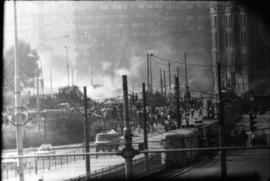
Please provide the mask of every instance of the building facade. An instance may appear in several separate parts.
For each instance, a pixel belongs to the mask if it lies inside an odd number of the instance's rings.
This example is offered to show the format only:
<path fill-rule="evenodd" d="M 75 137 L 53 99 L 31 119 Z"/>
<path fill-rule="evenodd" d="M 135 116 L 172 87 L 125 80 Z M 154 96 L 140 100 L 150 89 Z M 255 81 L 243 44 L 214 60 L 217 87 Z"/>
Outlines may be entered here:
<path fill-rule="evenodd" d="M 218 1 L 216 2 L 211 2 L 210 8 L 211 16 L 212 49 L 213 61 L 215 65 L 218 60 L 221 64 L 221 70 L 222 86 L 233 90 L 236 94 L 240 95 L 245 92 L 251 90 L 257 90 L 259 94 L 265 91 L 260 90 L 260 85 L 255 83 L 261 78 L 265 79 L 269 75 L 269 71 L 267 74 L 267 66 L 269 69 L 269 53 L 262 50 L 269 49 L 266 44 L 261 41 L 264 39 L 259 38 L 260 34 L 259 29 L 257 25 L 257 21 L 260 20 L 259 16 L 253 13 L 243 5 L 235 2 L 225 1 L 227 2 Z M 264 67 L 259 65 L 267 65 Z M 263 72 L 265 73 L 258 73 Z"/>
<path fill-rule="evenodd" d="M 198 1 L 194 2 L 177 1 L 173 2 L 155 1 L 150 2 L 146 1 L 132 1 L 128 2 L 74 2 L 73 7 L 74 13 L 75 39 L 77 59 L 81 64 L 79 69 L 89 69 L 89 61 L 93 67 L 93 72 L 102 72 L 108 74 L 113 78 L 115 74 L 114 70 L 132 66 L 132 57 L 136 57 L 139 62 L 144 62 L 139 71 L 139 75 L 133 75 L 135 80 L 140 82 L 146 79 L 146 54 L 149 50 L 156 55 L 181 62 L 184 62 L 183 56 L 185 51 L 187 54 L 187 62 L 191 64 L 211 64 L 211 35 L 209 2 L 202 2 Z M 210 68 L 196 67 L 188 66 L 189 74 L 189 80 L 195 80 L 202 76 L 207 88 L 212 89 L 213 73 Z M 152 83 L 159 87 L 159 67 L 153 61 L 152 65 L 154 76 L 157 80 Z M 178 65 L 182 71 L 180 79 L 183 83 L 184 79 L 184 65 Z M 172 76 L 176 71 L 176 65 L 172 65 Z M 202 88 L 203 84 L 197 83 L 196 89 Z M 167 69 L 167 64 L 166 66 L 161 68 Z"/>

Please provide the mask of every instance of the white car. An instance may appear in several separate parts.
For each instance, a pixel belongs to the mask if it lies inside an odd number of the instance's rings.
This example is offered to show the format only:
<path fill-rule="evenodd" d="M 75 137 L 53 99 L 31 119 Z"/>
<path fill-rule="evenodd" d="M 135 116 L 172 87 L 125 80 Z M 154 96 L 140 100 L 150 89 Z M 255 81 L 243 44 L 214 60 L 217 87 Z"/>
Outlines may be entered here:
<path fill-rule="evenodd" d="M 51 154 L 55 154 L 55 149 L 54 151 L 51 144 L 42 144 L 39 148 L 37 152 L 35 153 L 38 155 L 44 155 Z"/>

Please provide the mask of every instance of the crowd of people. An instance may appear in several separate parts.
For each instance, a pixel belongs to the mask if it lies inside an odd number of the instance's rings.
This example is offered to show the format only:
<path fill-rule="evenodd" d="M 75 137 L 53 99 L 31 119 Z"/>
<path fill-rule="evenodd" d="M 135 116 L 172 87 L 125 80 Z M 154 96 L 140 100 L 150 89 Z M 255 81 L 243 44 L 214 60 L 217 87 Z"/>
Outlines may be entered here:
<path fill-rule="evenodd" d="M 180 99 L 180 126 L 191 126 L 198 122 L 202 121 L 204 117 L 205 118 L 214 118 L 215 112 L 214 102 L 210 99 L 200 98 L 190 98 L 189 102 L 185 99 Z M 177 119 L 175 102 L 161 106 L 154 106 L 149 103 L 146 107 L 146 111 L 147 125 L 148 132 L 152 132 L 156 131 L 157 126 L 160 125 L 167 131 L 177 128 L 179 123 Z M 123 119 L 123 109 L 122 105 L 112 104 L 111 105 L 103 106 L 98 109 L 93 109 L 95 110 L 92 115 L 99 117 L 104 120 L 109 119 L 113 119 L 114 121 L 113 128 L 117 130 L 122 129 L 123 125 L 121 125 L 123 121 L 119 121 Z M 139 133 L 143 130 L 144 124 L 144 120 L 143 107 L 141 101 L 135 102 L 130 107 L 130 123 L 132 130 L 137 129 Z"/>
<path fill-rule="evenodd" d="M 180 100 L 180 120 L 181 120 L 180 124 L 183 128 L 183 126 L 192 126 L 197 122 L 201 122 L 205 118 L 214 118 L 215 113 L 214 103 L 210 99 L 206 100 L 206 99 L 201 98 L 199 99 L 192 99 L 188 102 L 185 100 Z M 176 112 L 177 112 L 175 107 L 173 104 L 169 104 L 165 106 L 155 107 L 147 105 L 146 109 L 147 125 L 148 132 L 152 132 L 156 131 L 156 128 L 158 124 L 164 127 L 165 131 L 167 131 L 178 128 L 178 122 Z M 143 112 L 143 107 L 138 105 L 133 114 L 132 112 L 132 119 L 131 124 L 133 129 L 139 129 L 139 132 L 141 132 L 143 128 L 144 121 Z"/>
<path fill-rule="evenodd" d="M 180 99 L 180 126 L 182 127 L 193 126 L 197 123 L 201 123 L 205 119 L 216 119 L 217 114 L 216 103 L 213 99 L 209 98 L 190 98 L 188 102 L 186 99 Z M 179 123 L 177 118 L 175 104 L 172 102 L 171 104 L 167 104 L 163 106 L 154 106 L 148 103 L 146 107 L 147 133 L 152 133 L 160 130 L 158 128 L 163 128 L 166 132 L 170 130 L 177 129 Z M 116 130 L 122 133 L 123 127 L 123 108 L 122 104 L 111 104 L 96 110 L 94 115 L 98 115 L 102 119 L 108 119 L 113 120 L 112 128 L 106 128 Z M 139 134 L 143 132 L 144 128 L 144 120 L 143 107 L 141 101 L 138 101 L 131 105 L 129 111 L 130 123 L 132 131 L 137 131 L 135 132 Z M 246 146 L 247 141 L 248 137 L 245 130 L 233 130 L 226 135 L 226 139 L 229 146 Z M 102 131 L 102 127 L 96 130 L 98 132 Z"/>

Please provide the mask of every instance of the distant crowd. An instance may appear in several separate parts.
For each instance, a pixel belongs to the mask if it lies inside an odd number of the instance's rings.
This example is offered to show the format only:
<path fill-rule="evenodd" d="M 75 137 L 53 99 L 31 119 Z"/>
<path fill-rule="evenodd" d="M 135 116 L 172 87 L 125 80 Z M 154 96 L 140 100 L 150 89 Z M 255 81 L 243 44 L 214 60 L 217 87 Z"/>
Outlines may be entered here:
<path fill-rule="evenodd" d="M 189 126 L 193 125 L 197 122 L 201 122 L 204 118 L 214 119 L 216 114 L 215 103 L 211 99 L 199 98 L 190 98 L 189 101 L 180 99 L 180 114 L 181 126 Z M 167 131 L 178 128 L 178 125 L 176 111 L 176 106 L 172 103 L 165 106 L 154 107 L 149 105 L 146 108 L 147 128 L 148 132 L 153 132 L 157 130 L 158 125 L 163 127 Z M 123 109 L 121 105 L 112 105 L 114 106 L 103 107 L 95 111 L 94 115 L 100 115 L 101 118 L 106 119 L 113 119 L 114 123 L 113 128 L 117 130 L 122 130 L 121 124 L 123 117 Z M 132 130 L 137 129 L 139 133 L 143 131 L 144 123 L 144 119 L 143 108 L 142 103 L 138 102 L 130 107 L 130 123 Z M 101 128 L 97 128 L 97 133 L 103 129 Z"/>

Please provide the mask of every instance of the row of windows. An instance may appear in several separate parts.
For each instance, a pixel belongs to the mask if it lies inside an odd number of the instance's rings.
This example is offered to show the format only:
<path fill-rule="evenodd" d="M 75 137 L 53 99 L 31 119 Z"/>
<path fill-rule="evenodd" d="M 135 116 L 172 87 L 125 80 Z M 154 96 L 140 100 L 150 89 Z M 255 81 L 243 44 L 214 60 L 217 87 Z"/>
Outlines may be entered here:
<path fill-rule="evenodd" d="M 225 45 L 228 46 L 233 46 L 233 38 L 231 33 L 225 33 Z M 247 36 L 246 32 L 241 32 L 240 35 L 240 45 L 243 46 L 247 46 Z"/>
<path fill-rule="evenodd" d="M 240 45 L 242 46 L 246 46 L 247 44 L 247 33 L 245 32 L 241 32 L 240 35 Z"/>
<path fill-rule="evenodd" d="M 151 31 L 153 32 L 125 32 L 125 35 L 131 37 L 159 37 L 167 35 L 166 36 L 168 35 L 163 32 L 157 32 Z M 93 36 L 90 34 L 86 33 L 84 34 L 78 34 L 76 35 L 76 39 L 79 41 L 83 41 L 87 38 L 91 38 L 92 39 Z M 123 37 L 123 34 L 121 33 L 116 33 L 112 34 L 107 34 L 106 37 L 109 38 L 118 38 Z M 95 40 L 91 40 L 92 44 L 93 43 L 97 43 L 97 41 Z"/>
<path fill-rule="evenodd" d="M 225 26 L 228 27 L 232 27 L 233 19 L 232 20 L 232 15 L 226 15 L 228 16 L 224 16 L 226 17 L 226 20 L 225 23 L 226 21 Z"/>
<path fill-rule="evenodd" d="M 88 4 L 87 10 L 101 10 L 105 11 L 110 10 L 122 10 L 141 9 L 162 9 L 164 8 L 168 10 L 190 9 L 191 9 L 195 7 L 195 4 L 191 2 L 185 3 L 181 2 L 177 3 L 171 3 L 171 4 L 160 2 L 162 3 L 157 2 L 151 3 L 142 3 L 144 2 L 134 3 L 133 2 L 129 4 L 117 4 L 115 3 L 111 5 L 103 5 L 92 3 L 94 4 Z M 202 4 L 198 3 L 196 3 L 197 7 L 200 8 L 202 7 Z M 77 4 L 76 9 L 79 10 L 81 6 L 79 5 L 81 4 Z M 207 6 L 204 7 L 207 8 Z"/>
<path fill-rule="evenodd" d="M 138 14 L 116 14 L 98 15 L 79 15 L 79 14 L 75 16 L 75 22 L 77 22 L 81 20 L 113 20 L 130 19 L 137 18 L 137 19 L 141 18 L 144 20 L 149 17 L 152 18 L 159 18 L 168 21 L 174 21 L 183 20 L 185 19 L 190 21 L 195 20 L 204 20 L 206 19 L 204 15 L 200 15 L 196 16 L 190 15 L 185 16 L 183 15 L 175 16 L 177 15 L 169 15 L 165 16 L 159 13 L 154 13 L 142 14 L 136 13 Z"/>
<path fill-rule="evenodd" d="M 197 31 L 195 30 L 201 31 L 205 30 L 205 26 L 201 25 L 197 25 L 197 26 L 189 24 L 186 23 L 185 26 L 180 26 L 179 24 L 169 23 L 156 23 L 158 24 L 152 23 L 130 23 L 132 24 L 126 23 L 120 23 L 118 24 L 89 24 L 77 25 L 76 28 L 78 30 L 93 30 L 102 28 L 109 29 L 114 29 L 118 28 L 123 29 L 129 28 L 133 29 L 140 28 L 140 29 L 145 28 L 151 28 L 155 27 L 156 30 L 156 28 L 169 30 L 171 29 L 174 31 L 183 31 L 181 30 Z"/>
<path fill-rule="evenodd" d="M 247 57 L 248 56 L 244 53 L 241 53 L 240 60 L 241 64 L 244 65 L 245 65 Z"/>
<path fill-rule="evenodd" d="M 225 35 L 225 46 L 230 47 L 231 47 L 235 44 L 233 42 L 234 40 L 233 36 L 232 38 L 232 33 L 230 33 L 226 32 Z M 247 32 L 245 31 L 241 31 L 240 34 L 239 38 L 240 40 L 240 46 L 245 47 L 247 46 Z M 218 32 L 214 32 L 213 35 L 213 46 L 216 47 L 217 47 L 218 40 L 217 33 Z"/>
<path fill-rule="evenodd" d="M 230 33 L 225 33 L 225 45 L 228 46 L 232 46 L 233 45 L 233 41 L 232 34 Z"/>
<path fill-rule="evenodd" d="M 233 21 L 233 17 L 230 13 L 229 15 L 226 15 L 225 18 L 225 26 L 228 27 L 232 27 L 234 22 Z M 242 14 L 242 13 L 238 16 L 239 18 L 239 22 L 240 26 L 246 26 L 247 23 L 246 14 Z M 215 16 L 213 17 L 212 18 L 212 26 L 217 27 L 217 21 L 218 19 L 217 18 L 219 17 Z"/>
<path fill-rule="evenodd" d="M 247 19 L 246 14 L 240 14 L 240 19 L 239 17 L 240 21 L 240 25 L 242 26 L 246 26 L 247 22 Z"/>

